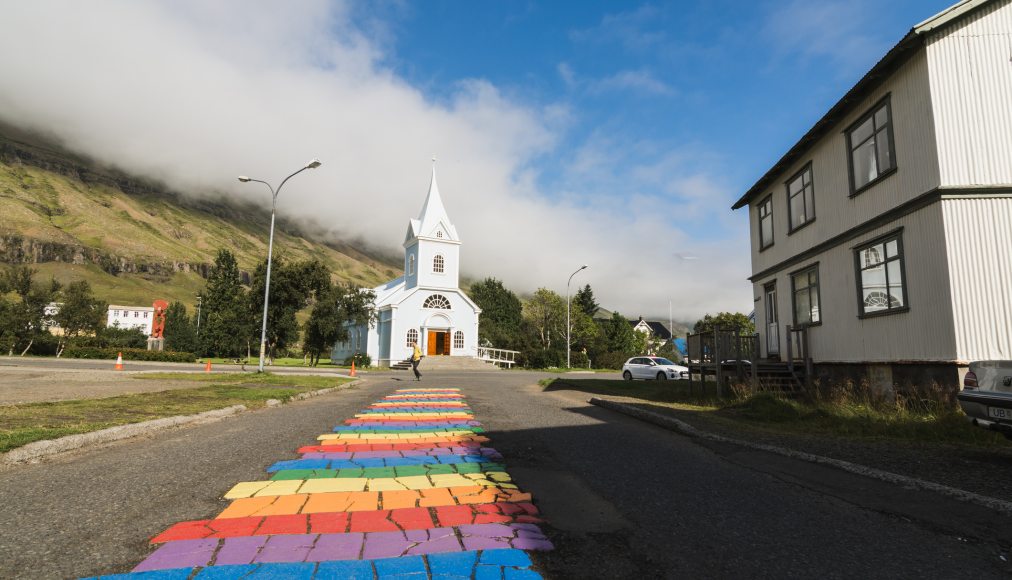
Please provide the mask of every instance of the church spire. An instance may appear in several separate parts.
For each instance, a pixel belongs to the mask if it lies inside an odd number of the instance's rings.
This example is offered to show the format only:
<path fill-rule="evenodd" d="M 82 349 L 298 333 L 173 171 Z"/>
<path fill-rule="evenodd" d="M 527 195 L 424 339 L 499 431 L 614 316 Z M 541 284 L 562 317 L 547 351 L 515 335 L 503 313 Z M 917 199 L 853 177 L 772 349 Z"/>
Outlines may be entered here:
<path fill-rule="evenodd" d="M 450 221 L 443 204 L 438 187 L 436 172 L 436 159 L 433 155 L 430 183 L 427 196 L 417 219 L 411 221 L 414 237 L 446 238 L 447 240 L 458 241 L 455 228 Z"/>

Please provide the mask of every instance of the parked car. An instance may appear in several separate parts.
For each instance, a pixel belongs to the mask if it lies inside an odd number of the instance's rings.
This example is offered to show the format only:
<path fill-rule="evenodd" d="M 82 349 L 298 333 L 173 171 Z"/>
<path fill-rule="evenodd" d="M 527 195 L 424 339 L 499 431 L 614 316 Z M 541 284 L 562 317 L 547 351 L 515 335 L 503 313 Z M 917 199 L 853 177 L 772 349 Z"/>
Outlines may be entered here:
<path fill-rule="evenodd" d="M 688 368 L 677 364 L 663 357 L 644 356 L 631 358 L 623 365 L 622 375 L 625 380 L 642 379 L 671 380 L 682 379 L 688 379 L 689 375 Z"/>
<path fill-rule="evenodd" d="M 1012 440 L 1012 360 L 972 361 L 964 378 L 963 389 L 958 395 L 959 404 L 973 424 L 985 428 L 999 431 Z"/>

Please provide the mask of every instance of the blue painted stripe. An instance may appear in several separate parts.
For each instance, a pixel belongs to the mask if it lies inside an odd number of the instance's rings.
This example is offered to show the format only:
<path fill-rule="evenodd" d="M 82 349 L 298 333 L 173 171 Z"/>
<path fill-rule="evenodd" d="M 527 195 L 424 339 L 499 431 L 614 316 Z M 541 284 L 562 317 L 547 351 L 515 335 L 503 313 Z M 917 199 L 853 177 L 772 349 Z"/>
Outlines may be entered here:
<path fill-rule="evenodd" d="M 88 578 L 83 580 L 186 580 L 192 576 L 193 580 L 369 580 L 401 578 L 422 580 L 453 579 L 469 579 L 482 580 L 488 578 L 511 580 L 534 580 L 542 577 L 530 567 L 534 566 L 525 551 L 513 549 L 492 550 L 455 552 L 381 559 L 291 563 L 270 563 L 212 566 L 201 568 L 185 568 L 109 575 Z"/>

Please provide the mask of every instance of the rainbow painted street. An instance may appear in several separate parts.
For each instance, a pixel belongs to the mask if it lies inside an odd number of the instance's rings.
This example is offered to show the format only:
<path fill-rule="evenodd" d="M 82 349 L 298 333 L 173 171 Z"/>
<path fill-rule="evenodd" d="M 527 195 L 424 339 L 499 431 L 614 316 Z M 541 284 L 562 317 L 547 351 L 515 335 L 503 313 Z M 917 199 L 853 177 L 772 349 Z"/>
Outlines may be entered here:
<path fill-rule="evenodd" d="M 528 579 L 542 577 L 533 570 L 528 552 L 554 549 L 539 527 L 541 520 L 530 495 L 515 486 L 499 454 L 493 447 L 458 389 L 400 389 L 299 449 L 300 459 L 280 461 L 267 468 L 269 479 L 236 483 L 223 497 L 232 502 L 214 519 L 179 522 L 151 539 L 155 550 L 129 573 L 106 575 L 100 579 L 207 580 L 271 578 L 313 579 L 334 578 Z"/>

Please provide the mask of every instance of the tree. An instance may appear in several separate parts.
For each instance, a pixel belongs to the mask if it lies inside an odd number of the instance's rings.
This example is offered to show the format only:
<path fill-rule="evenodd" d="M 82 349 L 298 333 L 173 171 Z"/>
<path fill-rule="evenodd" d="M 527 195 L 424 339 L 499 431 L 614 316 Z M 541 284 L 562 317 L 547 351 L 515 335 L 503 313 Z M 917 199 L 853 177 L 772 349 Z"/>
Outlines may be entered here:
<path fill-rule="evenodd" d="M 251 321 L 247 307 L 246 292 L 242 286 L 238 265 L 233 254 L 226 249 L 221 249 L 218 253 L 202 294 L 205 315 L 200 335 L 199 348 L 202 354 L 214 356 L 239 356 L 247 350 L 252 333 Z"/>
<path fill-rule="evenodd" d="M 374 317 L 374 309 L 375 293 L 370 290 L 362 289 L 352 285 L 336 284 L 317 294 L 317 298 L 309 318 L 304 327 L 303 344 L 303 352 L 309 356 L 311 366 L 316 366 L 323 353 L 332 350 L 334 344 L 349 340 L 348 324 L 361 325 L 370 324 Z"/>
<path fill-rule="evenodd" d="M 553 291 L 543 288 L 539 288 L 530 299 L 523 303 L 522 315 L 525 323 L 534 337 L 535 343 L 543 350 L 551 350 L 553 337 L 558 340 L 564 336 L 566 313 L 566 307 L 564 299 Z"/>
<path fill-rule="evenodd" d="M 166 310 L 165 317 L 165 326 L 163 334 L 165 350 L 194 353 L 197 348 L 197 341 L 195 323 L 187 312 L 186 306 L 181 302 L 176 301 L 170 304 Z"/>
<path fill-rule="evenodd" d="M 12 355 L 15 349 L 20 351 L 22 356 L 28 352 L 37 337 L 46 332 L 47 318 L 46 309 L 61 287 L 54 279 L 47 285 L 36 284 L 34 280 L 35 270 L 21 265 L 5 272 L 0 277 L 0 347 Z"/>
<path fill-rule="evenodd" d="M 726 329 L 737 328 L 742 335 L 750 335 L 755 333 L 755 328 L 754 324 L 745 314 L 739 313 L 721 312 L 714 316 L 707 314 L 701 319 L 696 322 L 693 328 L 694 333 L 708 332 L 716 328 L 724 328 Z"/>
<path fill-rule="evenodd" d="M 287 348 L 298 341 L 300 327 L 296 317 L 297 313 L 311 304 L 320 296 L 330 289 L 330 270 L 317 260 L 291 262 L 277 256 L 272 262 L 272 267 L 267 317 L 266 355 L 273 360 L 278 350 Z M 251 316 L 257 330 L 260 330 L 263 318 L 263 305 L 266 276 L 266 261 L 263 261 L 253 274 L 248 302 Z"/>
<path fill-rule="evenodd" d="M 573 299 L 573 304 L 579 308 L 585 315 L 592 317 L 600 306 L 594 297 L 593 291 L 590 285 L 586 284 L 582 289 L 578 290 Z"/>
<path fill-rule="evenodd" d="M 609 352 L 617 352 L 630 356 L 641 353 L 645 350 L 647 339 L 646 335 L 635 330 L 626 318 L 615 311 L 611 319 L 604 323 L 604 334 L 607 340 L 607 347 Z"/>
<path fill-rule="evenodd" d="M 523 318 L 523 313 L 522 303 L 515 293 L 504 287 L 501 281 L 491 277 L 474 284 L 470 290 L 470 295 L 475 302 L 483 310 L 480 316 L 479 337 L 480 341 L 486 341 L 499 348 L 514 349 L 519 349 L 521 345 L 521 329 Z"/>
<path fill-rule="evenodd" d="M 108 310 L 108 305 L 103 301 L 94 298 L 90 285 L 86 280 L 82 280 L 70 283 L 62 292 L 62 304 L 54 317 L 55 322 L 63 329 L 63 338 L 69 341 L 81 335 L 89 334 L 96 335 L 104 328 Z M 61 339 L 56 356 L 62 354 L 64 343 Z"/>

